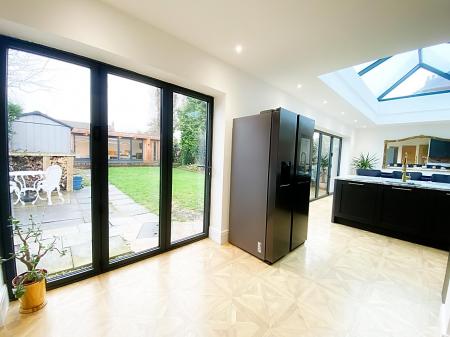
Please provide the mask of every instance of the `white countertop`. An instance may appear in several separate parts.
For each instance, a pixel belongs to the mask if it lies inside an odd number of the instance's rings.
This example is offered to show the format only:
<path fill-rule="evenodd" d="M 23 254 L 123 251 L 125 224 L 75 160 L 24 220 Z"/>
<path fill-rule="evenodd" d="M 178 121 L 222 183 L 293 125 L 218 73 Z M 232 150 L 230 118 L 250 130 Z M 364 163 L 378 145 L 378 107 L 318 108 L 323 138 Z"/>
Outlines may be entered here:
<path fill-rule="evenodd" d="M 425 176 L 430 176 L 433 174 L 437 174 L 450 175 L 450 170 L 448 169 L 434 169 L 423 167 L 408 167 L 407 170 L 409 172 L 420 172 Z M 387 173 L 391 173 L 394 171 L 401 171 L 403 167 L 396 167 L 388 166 L 390 167 L 382 168 L 381 171 Z"/>
<path fill-rule="evenodd" d="M 378 177 L 363 176 L 353 175 L 346 175 L 342 176 L 336 177 L 337 180 L 351 181 L 371 183 L 386 185 L 406 187 L 428 189 L 446 191 L 450 191 L 450 184 L 426 181 L 420 181 L 410 180 L 405 183 L 402 182 L 401 179 L 386 178 Z"/>

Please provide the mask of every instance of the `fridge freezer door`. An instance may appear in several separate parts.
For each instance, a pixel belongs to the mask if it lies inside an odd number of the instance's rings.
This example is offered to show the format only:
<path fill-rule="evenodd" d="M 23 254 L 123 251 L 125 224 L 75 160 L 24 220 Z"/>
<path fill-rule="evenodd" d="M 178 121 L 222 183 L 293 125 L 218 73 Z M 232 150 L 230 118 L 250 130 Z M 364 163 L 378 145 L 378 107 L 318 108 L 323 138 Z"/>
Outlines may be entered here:
<path fill-rule="evenodd" d="M 266 255 L 265 260 L 271 263 L 273 263 L 290 252 L 290 247 L 292 210 L 291 206 L 292 192 L 292 186 L 294 174 L 295 153 L 297 126 L 297 114 L 281 108 L 271 111 L 272 120 L 269 175 L 268 209 L 267 214 Z"/>
<path fill-rule="evenodd" d="M 293 192 L 292 199 L 293 209 L 291 237 L 291 245 L 290 249 L 292 250 L 296 248 L 305 242 L 307 238 L 308 225 L 309 205 L 310 183 L 310 176 L 306 176 L 299 178 L 293 187 Z"/>
<path fill-rule="evenodd" d="M 307 238 L 308 225 L 309 205 L 310 188 L 311 178 L 311 165 L 313 152 L 312 147 L 315 121 L 300 115 L 298 119 L 297 138 L 294 181 L 292 193 L 292 224 L 290 250 L 294 249 L 305 242 Z"/>

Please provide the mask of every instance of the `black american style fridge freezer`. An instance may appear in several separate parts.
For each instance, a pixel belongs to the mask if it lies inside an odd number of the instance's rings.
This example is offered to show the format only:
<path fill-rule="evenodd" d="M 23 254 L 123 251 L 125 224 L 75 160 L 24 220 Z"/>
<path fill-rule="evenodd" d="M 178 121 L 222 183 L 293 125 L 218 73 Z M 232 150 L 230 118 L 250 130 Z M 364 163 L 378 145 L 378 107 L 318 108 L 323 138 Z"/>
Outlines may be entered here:
<path fill-rule="evenodd" d="M 282 108 L 260 112 L 262 114 L 233 119 L 233 134 L 230 203 L 230 226 L 229 239 L 231 243 L 269 263 L 273 263 L 303 243 L 307 237 L 309 202 L 309 193 L 311 177 L 312 141 L 315 121 Z"/>

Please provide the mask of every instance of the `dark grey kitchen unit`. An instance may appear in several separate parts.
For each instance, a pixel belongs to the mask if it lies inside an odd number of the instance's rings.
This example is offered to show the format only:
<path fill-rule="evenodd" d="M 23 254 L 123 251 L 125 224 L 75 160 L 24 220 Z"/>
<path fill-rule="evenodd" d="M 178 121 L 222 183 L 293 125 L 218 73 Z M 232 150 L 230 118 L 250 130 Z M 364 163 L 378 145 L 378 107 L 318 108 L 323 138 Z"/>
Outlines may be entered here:
<path fill-rule="evenodd" d="M 347 178 L 345 179 L 336 179 L 333 201 L 332 221 L 338 223 L 355 227 L 377 233 L 449 251 L 450 243 L 450 190 L 433 189 L 433 184 L 419 186 L 393 183 L 378 179 L 373 182 Z"/>

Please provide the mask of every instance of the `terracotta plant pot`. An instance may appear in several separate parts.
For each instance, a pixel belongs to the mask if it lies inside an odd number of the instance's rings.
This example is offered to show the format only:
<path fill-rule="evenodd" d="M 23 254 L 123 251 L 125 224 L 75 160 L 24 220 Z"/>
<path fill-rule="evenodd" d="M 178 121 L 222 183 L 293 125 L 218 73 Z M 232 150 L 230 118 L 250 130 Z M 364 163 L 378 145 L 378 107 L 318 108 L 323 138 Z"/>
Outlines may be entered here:
<path fill-rule="evenodd" d="M 43 308 L 46 304 L 46 280 L 45 276 L 42 280 L 36 282 L 28 283 L 24 283 L 25 291 L 24 295 L 19 298 L 20 308 L 20 313 L 30 313 L 35 312 Z M 28 273 L 26 272 L 15 277 L 12 282 L 13 287 L 16 287 L 22 277 Z M 46 270 L 42 268 L 41 272 L 45 275 L 47 274 Z"/>

